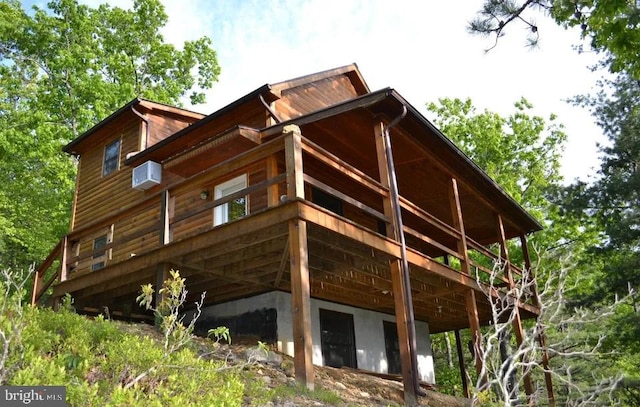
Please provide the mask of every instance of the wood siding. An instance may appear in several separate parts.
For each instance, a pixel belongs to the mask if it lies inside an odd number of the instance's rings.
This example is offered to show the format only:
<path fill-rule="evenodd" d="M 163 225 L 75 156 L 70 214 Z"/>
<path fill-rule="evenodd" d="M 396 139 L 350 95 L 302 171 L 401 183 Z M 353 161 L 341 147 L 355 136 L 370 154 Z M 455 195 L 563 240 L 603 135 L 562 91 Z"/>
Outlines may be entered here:
<path fill-rule="evenodd" d="M 146 147 L 148 148 L 181 130 L 189 126 L 193 120 L 188 121 L 181 119 L 155 115 L 148 115 L 147 117 L 150 125 L 150 129 Z"/>
<path fill-rule="evenodd" d="M 348 100 L 358 95 L 349 78 L 345 75 L 341 75 L 335 77 L 324 79 L 282 91 L 281 99 L 275 102 L 276 111 L 281 120 L 288 120 Z"/>
<path fill-rule="evenodd" d="M 134 203 L 142 198 L 144 194 L 131 188 L 131 168 L 124 166 L 123 162 L 127 154 L 138 150 L 140 134 L 140 119 L 123 123 L 121 127 L 113 132 L 113 136 L 105 140 L 104 144 L 99 144 L 81 156 L 78 171 L 78 190 L 74 230 L 80 229 L 108 216 L 119 209 Z M 117 170 L 105 176 L 102 175 L 104 147 L 118 138 L 121 139 L 119 166 Z"/>

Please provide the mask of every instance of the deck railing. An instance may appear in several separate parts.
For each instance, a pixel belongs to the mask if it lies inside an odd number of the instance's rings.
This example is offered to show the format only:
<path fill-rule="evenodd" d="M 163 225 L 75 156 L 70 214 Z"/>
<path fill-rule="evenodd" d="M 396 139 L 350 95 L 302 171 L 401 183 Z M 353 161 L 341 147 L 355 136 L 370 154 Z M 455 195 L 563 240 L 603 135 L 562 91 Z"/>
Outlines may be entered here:
<path fill-rule="evenodd" d="M 107 262 L 107 266 L 156 248 L 168 242 L 187 238 L 214 229 L 213 208 L 243 197 L 267 196 L 265 205 L 257 210 L 266 210 L 281 203 L 281 197 L 286 194 L 287 174 L 296 169 L 278 170 L 278 163 L 287 162 L 287 133 L 211 167 L 206 171 L 164 187 L 164 191 L 152 192 L 139 201 L 89 225 L 73 231 L 64 237 L 43 263 L 36 271 L 32 303 L 36 303 L 45 291 L 57 280 L 61 280 L 92 272 L 88 262 L 98 254 L 107 251 L 113 252 L 113 258 Z M 344 217 L 352 216 L 361 226 L 382 234 L 380 224 L 388 225 L 390 220 L 383 212 L 385 201 L 389 199 L 390 191 L 377 180 L 307 138 L 300 137 L 300 148 L 302 152 L 303 171 L 302 178 L 305 185 L 322 191 L 338 199 L 352 209 Z M 460 265 L 464 258 L 457 244 L 463 239 L 459 230 L 401 196 L 400 201 L 403 216 L 411 221 L 404 224 L 403 228 L 409 247 L 430 258 L 429 253 L 441 253 L 435 260 L 460 273 L 465 272 Z M 209 201 L 204 200 L 196 207 L 169 216 L 165 195 L 174 196 L 199 190 L 201 185 L 212 184 L 229 176 L 257 166 L 265 166 L 266 178 L 230 195 Z M 511 273 L 516 284 L 522 279 L 523 271 L 486 247 L 466 236 L 467 249 L 471 254 L 470 263 L 483 282 L 491 275 L 493 265 L 500 264 L 509 266 L 498 283 L 492 282 L 500 290 L 508 290 L 507 272 Z M 115 236 L 107 245 L 95 250 L 79 250 L 77 245 L 85 243 L 101 229 L 115 224 Z M 127 233 L 119 233 L 119 223 L 139 219 L 140 226 Z M 42 281 L 44 274 L 58 257 L 62 261 L 59 268 L 47 282 Z M 165 236 L 173 230 L 186 230 L 175 236 Z M 443 254 L 453 261 L 444 262 Z M 429 230 L 435 233 L 424 233 L 419 230 Z M 311 169 L 306 169 L 306 164 L 312 164 Z M 443 240 L 433 236 L 444 236 Z M 349 189 L 352 184 L 358 188 Z M 335 176 L 327 177 L 327 172 Z"/>

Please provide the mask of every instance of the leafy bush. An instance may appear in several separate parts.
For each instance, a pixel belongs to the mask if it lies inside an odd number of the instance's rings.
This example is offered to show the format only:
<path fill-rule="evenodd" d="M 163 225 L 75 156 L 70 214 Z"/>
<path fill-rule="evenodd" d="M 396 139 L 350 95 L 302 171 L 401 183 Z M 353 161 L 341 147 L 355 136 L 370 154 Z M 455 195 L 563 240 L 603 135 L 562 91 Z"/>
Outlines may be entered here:
<path fill-rule="evenodd" d="M 190 338 L 189 327 L 179 327 L 181 320 L 172 320 L 171 325 L 179 334 L 144 335 L 129 333 L 124 324 L 99 317 L 92 320 L 74 313 L 64 306 L 59 312 L 26 306 L 21 303 L 21 291 L 10 285 L 6 278 L 0 281 L 0 328 L 6 333 L 15 328 L 21 333 L 12 337 L 6 356 L 1 359 L 4 364 L 2 385 L 66 385 L 68 403 L 72 406 L 203 406 L 241 406 L 246 390 L 240 369 L 231 368 L 221 361 L 203 359 L 187 345 Z M 253 382 L 250 393 L 260 394 L 260 383 Z"/>

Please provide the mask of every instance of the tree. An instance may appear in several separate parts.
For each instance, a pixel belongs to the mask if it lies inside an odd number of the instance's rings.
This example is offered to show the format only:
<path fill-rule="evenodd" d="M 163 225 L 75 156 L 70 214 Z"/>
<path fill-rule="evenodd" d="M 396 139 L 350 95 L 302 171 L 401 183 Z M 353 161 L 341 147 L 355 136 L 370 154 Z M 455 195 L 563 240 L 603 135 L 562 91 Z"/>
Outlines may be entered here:
<path fill-rule="evenodd" d="M 538 26 L 535 21 L 535 11 L 541 11 L 550 16 L 562 27 L 580 27 L 582 39 L 588 40 L 592 49 L 605 55 L 605 63 L 612 72 L 626 72 L 636 78 L 640 77 L 640 61 L 637 57 L 637 51 L 640 47 L 640 9 L 638 1 L 616 0 L 612 1 L 594 0 L 485 0 L 482 8 L 468 26 L 471 33 L 494 37 L 497 45 L 498 39 L 505 34 L 507 27 L 517 22 L 525 24 L 529 31 L 527 41 L 529 45 L 536 45 L 539 37 Z"/>
<path fill-rule="evenodd" d="M 611 353 L 606 351 L 604 344 L 606 336 L 598 326 L 608 320 L 622 306 L 620 301 L 595 309 L 572 306 L 568 295 L 575 287 L 568 282 L 574 266 L 570 250 L 562 249 L 547 252 L 538 257 L 542 260 L 534 267 L 536 277 L 529 275 L 523 279 L 535 285 L 537 278 L 545 284 L 539 284 L 535 300 L 540 306 L 541 311 L 535 322 L 526 325 L 519 344 L 509 343 L 504 350 L 504 338 L 513 337 L 513 323 L 516 317 L 516 310 L 513 304 L 517 302 L 527 302 L 530 297 L 531 288 L 526 285 L 516 286 L 505 295 L 497 298 L 491 294 L 495 288 L 492 283 L 484 292 L 491 306 L 491 321 L 489 326 L 483 330 L 480 349 L 483 368 L 474 387 L 473 402 L 496 402 L 505 407 L 528 404 L 522 392 L 525 375 L 535 379 L 536 384 L 544 383 L 543 375 L 551 378 L 555 386 L 553 397 L 557 405 L 572 406 L 604 406 L 617 405 L 618 399 L 615 389 L 622 380 L 622 373 L 610 362 Z M 538 384 L 530 396 L 535 405 L 556 405 L 550 402 L 547 389 Z M 490 281 L 498 283 L 500 276 L 504 273 L 502 264 L 495 264 Z M 543 346 L 540 339 L 543 334 L 547 338 Z M 545 268 L 549 263 L 554 265 L 552 269 Z M 551 262 L 548 257 L 554 258 Z"/>
<path fill-rule="evenodd" d="M 61 147 L 134 97 L 144 97 L 160 102 L 179 105 L 183 98 L 189 96 L 191 104 L 204 102 L 203 90 L 211 88 L 219 73 L 217 59 L 209 38 L 185 42 L 181 50 L 165 42 L 159 31 L 168 21 L 160 0 L 136 0 L 131 11 L 105 5 L 94 8 L 78 4 L 77 0 L 54 0 L 48 4 L 48 9 L 35 8 L 26 12 L 17 0 L 1 0 L 0 5 L 0 90 L 0 166 L 0 265 L 22 268 L 33 262 L 41 261 L 67 229 L 75 175 L 75 161 L 61 152 Z"/>
<path fill-rule="evenodd" d="M 514 104 L 514 112 L 505 117 L 487 110 L 479 113 L 470 100 L 450 99 L 440 99 L 439 104 L 431 103 L 427 105 L 428 109 L 435 114 L 434 121 L 437 127 L 504 189 L 510 195 L 527 210 L 531 212 L 545 227 L 543 231 L 534 235 L 531 240 L 541 251 L 572 243 L 574 247 L 583 247 L 595 241 L 596 235 L 594 228 L 581 218 L 564 216 L 559 207 L 549 200 L 549 196 L 555 196 L 562 185 L 562 177 L 560 173 L 560 160 L 566 138 L 563 127 L 553 114 L 547 120 L 531 113 L 533 106 L 526 99 L 522 99 Z M 517 264 L 523 259 L 513 259 Z M 520 249 L 512 251 L 519 254 Z"/>

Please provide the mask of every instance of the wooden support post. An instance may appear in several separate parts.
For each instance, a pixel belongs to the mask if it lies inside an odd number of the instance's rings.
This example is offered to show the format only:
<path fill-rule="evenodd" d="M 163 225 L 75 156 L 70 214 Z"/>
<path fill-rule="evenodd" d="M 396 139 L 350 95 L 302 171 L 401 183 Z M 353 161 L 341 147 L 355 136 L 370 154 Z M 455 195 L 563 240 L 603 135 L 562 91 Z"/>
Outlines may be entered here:
<path fill-rule="evenodd" d="M 314 374 L 312 360 L 312 346 L 310 300 L 310 281 L 308 259 L 307 226 L 305 221 L 297 219 L 289 221 L 289 240 L 292 310 L 294 353 L 294 366 L 296 380 L 310 390 L 314 390 Z"/>
<path fill-rule="evenodd" d="M 544 370 L 545 382 L 547 391 L 549 407 L 554 407 L 556 406 L 553 388 L 552 378 L 549 363 L 549 358 L 547 345 L 546 340 L 546 335 L 543 328 L 541 330 L 538 338 L 542 351 L 542 362 Z"/>
<path fill-rule="evenodd" d="M 499 234 L 500 254 L 503 260 L 505 273 L 508 280 L 511 296 L 515 286 L 515 284 L 512 272 L 503 220 L 500 214 L 497 214 L 498 234 Z M 514 307 L 514 312 L 512 324 L 515 333 L 517 346 L 521 346 L 524 340 L 524 335 L 521 317 L 519 311 L 520 299 L 515 297 L 513 305 Z M 525 392 L 530 403 L 534 402 L 533 399 L 534 390 L 530 375 L 526 366 L 523 366 L 523 379 L 525 390 Z M 523 356 L 522 361 L 526 361 L 526 356 Z"/>
<path fill-rule="evenodd" d="M 287 195 L 290 200 L 297 199 L 304 199 L 304 179 L 301 140 L 301 132 L 297 125 L 289 125 L 284 127 L 285 139 L 285 152 L 287 183 Z"/>
<path fill-rule="evenodd" d="M 462 271 L 466 274 L 471 275 L 470 264 L 468 252 L 463 218 L 457 181 L 454 177 L 450 179 L 449 190 L 450 205 L 452 214 L 453 226 L 460 232 L 461 236 L 457 243 L 457 250 L 461 258 L 461 263 Z M 472 337 L 476 370 L 479 376 L 483 369 L 481 338 L 480 325 L 475 294 L 474 289 L 468 289 L 465 298 L 466 308 Z"/>
<path fill-rule="evenodd" d="M 43 277 L 40 272 L 39 270 L 36 270 L 34 274 L 34 280 L 32 292 L 31 305 L 33 306 L 37 305 L 38 293 L 38 292 L 44 284 Z"/>
<path fill-rule="evenodd" d="M 404 392 L 405 405 L 410 406 L 417 405 L 419 390 L 415 379 L 417 372 L 417 357 L 415 353 L 415 329 L 413 323 L 413 311 L 407 307 L 411 303 L 410 288 L 406 282 L 401 258 L 390 262 L 395 313 L 399 344 Z M 387 154 L 387 147 L 383 136 L 384 130 L 384 125 L 381 121 L 374 128 L 376 146 L 381 184 L 390 191 L 388 195 L 383 199 L 383 205 L 385 216 L 392 221 L 387 224 L 387 235 L 399 241 L 402 226 L 396 219 L 394 211 L 401 208 L 394 208 L 394 203 L 390 192 L 391 184 L 390 176 L 395 176 L 390 173 Z"/>
<path fill-rule="evenodd" d="M 535 271 L 533 270 L 526 236 L 523 234 L 520 235 L 521 247 L 523 254 L 525 268 L 524 273 L 526 278 L 523 284 L 528 284 L 532 292 L 533 297 L 536 305 L 540 308 L 540 306 L 537 288 L 537 283 L 535 275 Z"/>
<path fill-rule="evenodd" d="M 163 246 L 170 243 L 170 219 L 169 215 L 170 195 L 168 190 L 164 190 L 161 195 L 161 208 L 160 212 L 161 222 L 159 237 L 160 241 L 160 245 Z"/>
<path fill-rule="evenodd" d="M 279 188 L 277 183 L 273 185 L 270 185 L 267 189 L 267 201 L 268 207 L 274 207 L 280 204 Z M 266 162 L 267 181 L 278 175 L 278 166 L 277 159 L 275 154 L 274 154 L 267 157 Z"/>
<path fill-rule="evenodd" d="M 169 279 L 169 273 L 170 267 L 168 263 L 158 263 L 156 267 L 155 282 L 154 303 L 156 308 L 158 308 L 160 303 L 162 302 L 166 294 L 160 292 L 165 280 Z M 160 326 L 161 321 L 156 316 L 155 323 L 156 327 Z"/>
<path fill-rule="evenodd" d="M 462 346 L 460 334 L 460 330 L 455 330 L 454 332 L 456 343 L 456 347 L 458 359 L 459 368 L 462 382 L 463 392 L 466 398 L 470 398 L 471 397 L 467 375 Z"/>
<path fill-rule="evenodd" d="M 64 236 L 62 240 L 61 246 L 60 261 L 60 268 L 59 281 L 61 282 L 67 280 L 68 276 L 68 265 L 69 249 L 70 251 L 68 236 Z"/>

